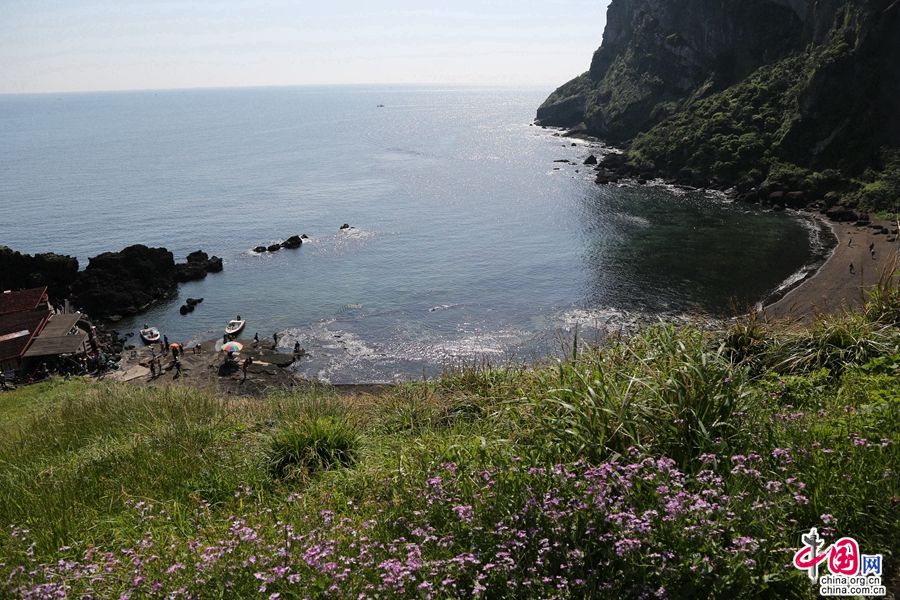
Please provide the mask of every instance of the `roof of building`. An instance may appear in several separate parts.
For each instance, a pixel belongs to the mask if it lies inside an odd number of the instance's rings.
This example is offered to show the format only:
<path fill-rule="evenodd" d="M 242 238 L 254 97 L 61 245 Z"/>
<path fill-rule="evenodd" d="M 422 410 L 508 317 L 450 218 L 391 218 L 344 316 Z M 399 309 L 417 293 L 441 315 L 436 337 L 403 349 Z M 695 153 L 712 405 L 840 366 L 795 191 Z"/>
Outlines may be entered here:
<path fill-rule="evenodd" d="M 32 310 L 36 309 L 40 304 L 46 294 L 47 286 L 25 290 L 7 292 L 0 294 L 0 315 Z"/>
<path fill-rule="evenodd" d="M 0 315 L 0 362 L 17 359 L 23 356 L 30 343 L 37 333 L 41 331 L 51 314 L 50 310 L 33 310 Z"/>
<path fill-rule="evenodd" d="M 88 333 L 75 325 L 83 316 L 80 312 L 70 314 L 58 314 L 51 316 L 49 321 L 25 353 L 25 357 L 32 357 L 68 354 L 80 351 L 88 338 Z"/>

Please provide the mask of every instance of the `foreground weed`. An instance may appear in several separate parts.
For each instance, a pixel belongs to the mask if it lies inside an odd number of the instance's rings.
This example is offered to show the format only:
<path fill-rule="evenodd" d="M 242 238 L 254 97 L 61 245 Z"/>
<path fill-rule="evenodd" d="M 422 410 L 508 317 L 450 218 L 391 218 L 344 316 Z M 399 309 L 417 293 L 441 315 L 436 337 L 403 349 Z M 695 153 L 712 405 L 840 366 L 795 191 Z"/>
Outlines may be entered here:
<path fill-rule="evenodd" d="M 316 418 L 282 426 L 269 437 L 266 459 L 269 470 L 273 476 L 279 479 L 305 477 L 319 470 L 326 470 L 339 465 L 350 466 L 353 462 L 358 450 L 359 436 L 354 426 L 345 420 L 328 416 Z"/>

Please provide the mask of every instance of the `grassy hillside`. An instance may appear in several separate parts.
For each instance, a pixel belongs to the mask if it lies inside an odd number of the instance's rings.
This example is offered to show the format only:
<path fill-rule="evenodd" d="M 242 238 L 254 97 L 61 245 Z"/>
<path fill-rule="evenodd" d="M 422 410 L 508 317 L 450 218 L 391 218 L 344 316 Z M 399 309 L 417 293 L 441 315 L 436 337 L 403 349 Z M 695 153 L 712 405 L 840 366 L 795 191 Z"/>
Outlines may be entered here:
<path fill-rule="evenodd" d="M 751 317 L 717 330 L 661 324 L 593 348 L 574 342 L 563 360 L 535 368 L 473 366 L 449 372 L 437 381 L 407 384 L 376 398 L 348 398 L 320 388 L 261 399 L 220 398 L 203 391 L 55 381 L 0 396 L 0 596 L 30 598 L 410 598 L 817 597 L 807 575 L 788 566 L 804 532 L 815 526 L 828 541 L 853 536 L 866 554 L 882 553 L 888 579 L 896 590 L 900 544 L 900 451 L 900 294 L 885 285 L 860 312 L 819 321 L 806 328 L 768 325 Z"/>

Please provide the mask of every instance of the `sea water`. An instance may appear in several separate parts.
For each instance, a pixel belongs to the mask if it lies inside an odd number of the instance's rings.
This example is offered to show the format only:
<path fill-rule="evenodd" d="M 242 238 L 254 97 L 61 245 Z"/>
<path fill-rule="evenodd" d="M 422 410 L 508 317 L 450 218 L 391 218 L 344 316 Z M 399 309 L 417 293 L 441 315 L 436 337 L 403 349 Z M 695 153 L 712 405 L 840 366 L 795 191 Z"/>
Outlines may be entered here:
<path fill-rule="evenodd" d="M 571 329 L 610 326 L 633 315 L 726 314 L 759 302 L 789 279 L 815 266 L 823 236 L 811 220 L 730 202 L 720 195 L 675 189 L 661 184 L 597 186 L 584 159 L 609 150 L 532 124 L 535 110 L 550 89 L 389 86 L 306 87 L 184 90 L 0 96 L 0 243 L 24 253 L 53 252 L 77 256 L 83 269 L 91 256 L 139 243 L 171 249 L 177 261 L 198 248 L 224 259 L 224 272 L 180 286 L 176 297 L 116 325 L 121 334 L 133 333 L 145 322 L 158 327 L 172 340 L 187 343 L 221 337 L 226 322 L 239 314 L 248 322 L 243 338 L 280 336 L 279 347 L 288 352 L 297 341 L 309 354 L 294 367 L 298 374 L 336 383 L 391 381 L 433 375 L 458 361 L 527 362 L 549 356 Z M 302 234 L 309 236 L 300 249 L 258 254 L 251 249 Z M 181 315 L 178 309 L 187 297 L 204 298 L 193 313 Z"/>

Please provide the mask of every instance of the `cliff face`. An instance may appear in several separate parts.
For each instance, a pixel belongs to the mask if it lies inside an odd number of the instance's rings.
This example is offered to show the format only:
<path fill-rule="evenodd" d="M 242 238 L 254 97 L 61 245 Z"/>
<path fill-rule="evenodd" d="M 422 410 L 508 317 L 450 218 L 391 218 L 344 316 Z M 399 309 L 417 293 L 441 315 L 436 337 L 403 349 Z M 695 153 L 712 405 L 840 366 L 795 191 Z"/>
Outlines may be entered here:
<path fill-rule="evenodd" d="M 613 142 L 631 142 L 639 135 L 635 148 L 641 160 L 652 160 L 671 169 L 689 167 L 722 176 L 737 176 L 756 168 L 764 173 L 777 161 L 815 169 L 836 167 L 859 171 L 877 162 L 883 146 L 900 146 L 900 3 L 895 0 L 611 0 L 601 47 L 594 54 L 589 71 L 557 89 L 537 111 L 539 124 L 572 127 Z M 744 144 L 734 141 L 749 134 Z M 705 127 L 702 140 L 696 132 Z"/>
<path fill-rule="evenodd" d="M 573 126 L 583 121 L 589 133 L 617 141 L 627 140 L 692 102 L 726 88 L 747 76 L 761 65 L 778 59 L 799 46 L 803 28 L 802 18 L 790 6 L 766 0 L 613 0 L 609 7 L 602 46 L 594 53 L 589 72 L 557 90 L 539 110 L 538 118 L 542 124 Z M 583 106 L 583 111 L 571 110 L 574 105 Z"/>

